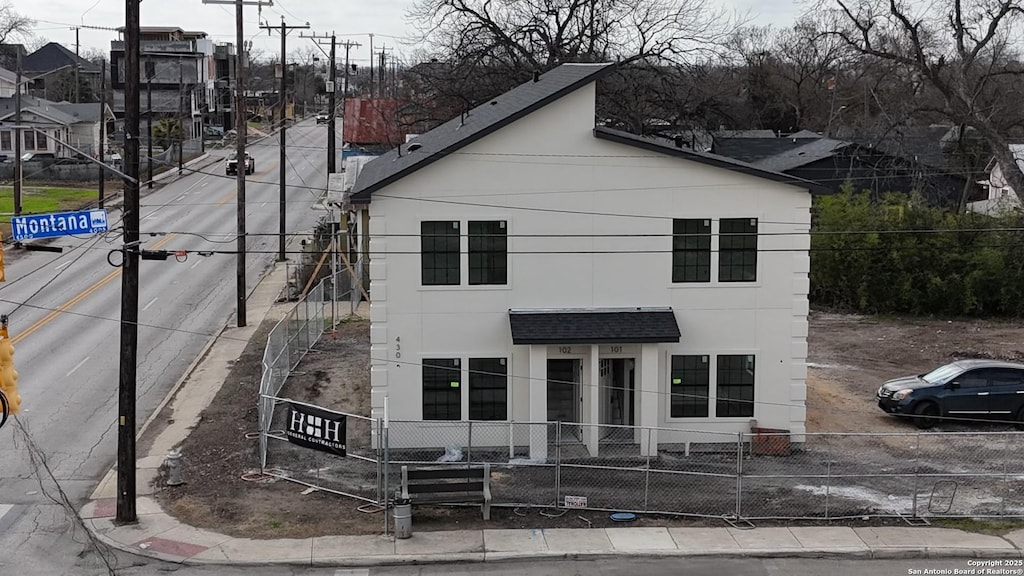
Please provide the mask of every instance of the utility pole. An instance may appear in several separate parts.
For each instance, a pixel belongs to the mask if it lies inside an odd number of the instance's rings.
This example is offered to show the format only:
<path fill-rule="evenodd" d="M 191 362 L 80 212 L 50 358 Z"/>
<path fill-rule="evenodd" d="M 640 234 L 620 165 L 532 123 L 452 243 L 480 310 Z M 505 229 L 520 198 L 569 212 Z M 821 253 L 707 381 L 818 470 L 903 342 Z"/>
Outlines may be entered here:
<path fill-rule="evenodd" d="M 315 33 L 311 35 L 300 34 L 300 37 L 312 39 L 319 47 L 321 39 L 330 39 L 329 69 L 329 86 L 328 95 L 329 99 L 328 108 L 327 164 L 327 170 L 328 174 L 336 172 L 336 137 L 335 133 L 336 111 L 336 95 L 337 91 L 336 80 L 336 37 L 335 33 L 319 35 Z"/>
<path fill-rule="evenodd" d="M 344 135 L 345 127 L 344 120 L 345 108 L 349 91 L 350 59 L 349 61 L 350 49 L 353 47 L 362 47 L 359 43 L 351 41 L 347 41 L 344 43 L 345 51 L 345 63 L 344 82 L 342 98 L 342 117 L 343 121 L 342 126 L 342 144 L 344 147 Z"/>
<path fill-rule="evenodd" d="M 125 65 L 124 170 L 128 177 L 124 181 L 122 291 L 120 329 L 120 356 L 118 402 L 119 407 L 117 473 L 116 520 L 121 523 L 137 523 L 136 506 L 136 388 L 137 366 L 139 274 L 139 215 L 140 207 L 138 178 L 140 170 L 139 156 L 140 28 L 140 0 L 126 0 L 125 51 Z"/>
<path fill-rule="evenodd" d="M 185 133 L 183 125 L 184 123 L 184 114 L 183 107 L 184 93 L 182 59 L 178 58 L 179 78 L 179 93 L 178 124 L 180 134 L 178 140 L 178 174 L 181 175 L 183 171 L 183 142 Z M 191 132 L 192 121 L 190 113 L 189 124 Z"/>
<path fill-rule="evenodd" d="M 106 61 L 101 59 L 100 68 L 100 121 L 99 138 L 97 154 L 98 159 L 101 164 L 99 163 L 98 206 L 101 210 L 104 206 L 105 186 L 105 166 L 101 163 L 105 162 L 105 153 L 106 121 L 105 113 L 106 105 L 106 84 L 105 80 L 106 72 Z"/>
<path fill-rule="evenodd" d="M 15 152 L 14 197 L 14 216 L 20 216 L 22 208 L 22 178 L 23 174 L 22 153 L 21 113 L 22 103 L 21 93 L 22 75 L 22 60 L 20 47 L 17 47 L 16 66 L 16 76 L 14 100 L 15 100 L 15 123 L 14 134 L 15 144 L 14 148 Z"/>
<path fill-rule="evenodd" d="M 236 240 L 237 244 L 236 273 L 236 320 L 238 328 L 247 326 L 246 287 L 246 224 L 245 201 L 246 192 L 244 162 L 246 152 L 247 122 L 245 86 L 245 72 L 247 65 L 245 50 L 243 5 L 273 6 L 272 0 L 203 0 L 203 4 L 233 4 L 235 8 L 236 42 L 234 116 L 236 133 L 236 157 L 239 168 L 236 178 Z"/>
<path fill-rule="evenodd" d="M 261 25 L 260 28 L 269 31 L 278 30 L 281 36 L 281 79 L 279 91 L 280 128 L 279 193 L 279 240 L 278 261 L 286 261 L 286 170 L 287 166 L 286 149 L 286 108 L 287 64 L 286 41 L 288 33 L 295 29 L 309 29 L 310 25 L 287 26 L 283 15 L 280 26 Z"/>
<path fill-rule="evenodd" d="M 76 58 L 75 62 L 74 71 L 75 93 L 74 92 L 75 103 L 80 103 L 80 89 L 79 70 L 80 66 L 79 57 L 80 46 L 79 35 L 80 29 L 76 26 L 74 29 L 76 36 L 75 49 L 76 47 L 75 54 Z"/>
<path fill-rule="evenodd" d="M 155 63 L 147 56 L 145 69 L 147 78 L 147 108 L 146 112 L 147 122 L 147 151 L 148 165 L 147 188 L 152 190 L 153 186 L 153 136 L 152 131 L 153 127 L 152 92 L 151 83 L 152 85 L 152 77 L 155 73 Z"/>
<path fill-rule="evenodd" d="M 373 40 L 374 34 L 370 32 L 369 37 L 369 49 L 370 53 L 369 76 L 369 98 L 373 99 L 374 95 L 374 82 L 373 63 L 375 56 L 373 48 Z"/>

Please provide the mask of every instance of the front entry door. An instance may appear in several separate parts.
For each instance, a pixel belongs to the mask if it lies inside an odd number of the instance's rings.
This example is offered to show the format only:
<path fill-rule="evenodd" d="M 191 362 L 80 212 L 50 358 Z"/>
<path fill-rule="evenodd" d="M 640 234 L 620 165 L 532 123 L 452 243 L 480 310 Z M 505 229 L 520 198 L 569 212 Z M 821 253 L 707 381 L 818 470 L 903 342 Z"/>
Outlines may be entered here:
<path fill-rule="evenodd" d="M 579 422 L 581 409 L 580 379 L 581 373 L 581 359 L 548 359 L 547 364 L 547 418 L 549 422 Z M 570 427 L 563 426 L 563 437 L 568 432 Z M 572 429 L 579 428 L 573 425 Z"/>

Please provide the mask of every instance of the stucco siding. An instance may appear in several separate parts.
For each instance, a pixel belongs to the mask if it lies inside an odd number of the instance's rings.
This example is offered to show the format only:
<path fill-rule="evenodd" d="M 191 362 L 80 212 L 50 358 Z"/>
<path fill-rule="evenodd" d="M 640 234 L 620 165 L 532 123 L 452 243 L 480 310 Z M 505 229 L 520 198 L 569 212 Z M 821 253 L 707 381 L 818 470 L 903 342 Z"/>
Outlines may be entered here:
<path fill-rule="evenodd" d="M 374 193 L 369 207 L 370 221 L 373 410 L 378 417 L 387 394 L 391 419 L 420 419 L 422 407 L 421 363 L 424 358 L 462 358 L 483 357 L 509 357 L 510 417 L 518 421 L 530 419 L 530 347 L 512 345 L 508 319 L 509 308 L 673 307 L 682 336 L 679 343 L 659 344 L 657 356 L 658 393 L 667 399 L 672 354 L 755 354 L 755 416 L 761 426 L 784 428 L 802 435 L 804 415 L 810 193 L 791 186 L 593 137 L 594 89 L 592 84 Z M 431 220 L 460 222 L 462 280 L 459 286 L 421 286 L 420 223 Z M 508 237 L 508 284 L 500 286 L 468 286 L 467 222 L 505 220 Z M 712 227 L 712 282 L 672 284 L 672 218 L 709 219 Z M 721 218 L 756 218 L 758 222 L 757 282 L 717 282 L 718 225 Z M 749 430 L 750 418 L 670 418 L 667 400 L 658 411 L 657 425 L 732 433 Z M 660 441 L 676 440 L 666 432 Z"/>

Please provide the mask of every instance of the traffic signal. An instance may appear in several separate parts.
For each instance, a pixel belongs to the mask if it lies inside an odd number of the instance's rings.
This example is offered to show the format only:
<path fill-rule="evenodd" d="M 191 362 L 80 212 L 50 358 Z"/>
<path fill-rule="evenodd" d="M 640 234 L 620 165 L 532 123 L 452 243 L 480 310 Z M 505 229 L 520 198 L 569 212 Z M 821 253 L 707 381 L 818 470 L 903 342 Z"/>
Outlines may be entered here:
<path fill-rule="evenodd" d="M 14 366 L 14 347 L 7 333 L 6 326 L 0 329 L 0 388 L 7 398 L 11 415 L 19 412 L 21 398 L 17 389 L 18 374 Z"/>

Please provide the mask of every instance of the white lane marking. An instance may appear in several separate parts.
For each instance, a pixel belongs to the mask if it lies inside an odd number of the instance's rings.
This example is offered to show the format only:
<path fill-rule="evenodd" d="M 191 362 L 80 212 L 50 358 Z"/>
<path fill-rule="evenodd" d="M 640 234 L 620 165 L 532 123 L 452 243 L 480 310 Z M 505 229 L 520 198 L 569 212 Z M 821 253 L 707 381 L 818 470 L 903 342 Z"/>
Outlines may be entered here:
<path fill-rule="evenodd" d="M 209 184 L 208 182 L 204 182 L 200 187 L 205 187 Z"/>
<path fill-rule="evenodd" d="M 203 260 L 197 259 L 195 263 L 189 268 L 192 269 L 193 269 L 197 267 L 202 261 Z"/>
<path fill-rule="evenodd" d="M 55 270 L 59 271 L 69 266 L 73 263 L 72 261 L 68 261 L 56 267 L 55 266 Z"/>
<path fill-rule="evenodd" d="M 183 199 L 187 196 L 187 193 L 184 193 L 175 198 L 175 201 L 179 201 Z"/>
<path fill-rule="evenodd" d="M 369 569 L 365 568 L 343 568 L 335 570 L 334 576 L 369 576 Z"/>
<path fill-rule="evenodd" d="M 142 311 L 145 311 L 153 305 L 158 299 L 158 297 L 154 297 L 146 306 L 142 308 Z"/>
<path fill-rule="evenodd" d="M 8 505 L 0 504 L 0 519 L 2 519 L 12 508 L 13 510 L 13 505 L 7 504 Z"/>
<path fill-rule="evenodd" d="M 66 377 L 69 377 L 88 361 L 90 357 L 88 356 L 87 356 L 77 364 L 68 372 L 67 371 Z"/>
<path fill-rule="evenodd" d="M 267 204 L 268 203 L 264 202 L 262 203 L 261 203 L 260 207 L 262 208 L 266 206 Z"/>

